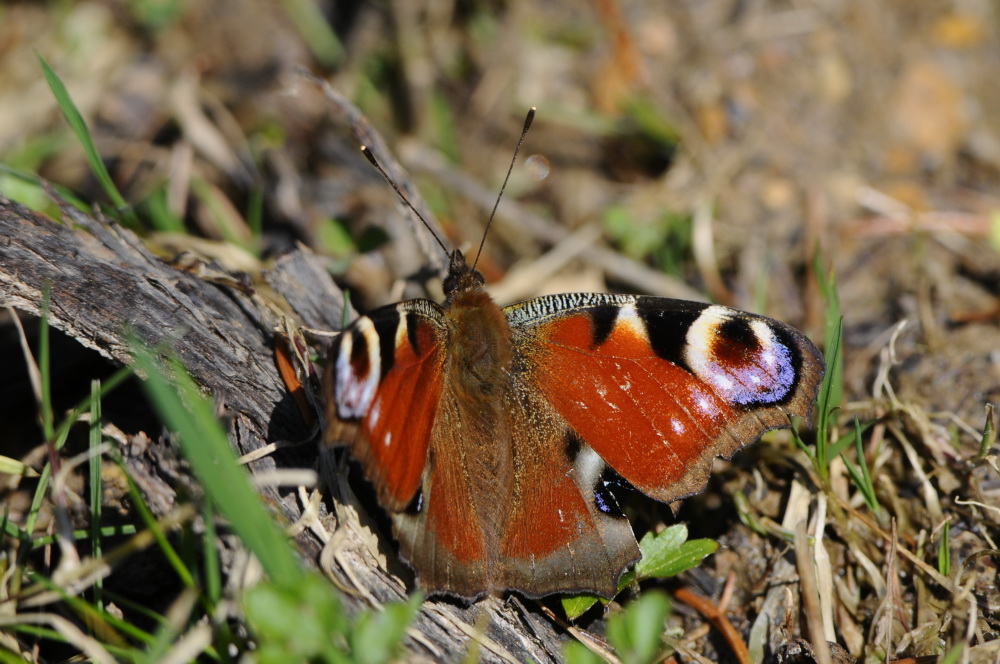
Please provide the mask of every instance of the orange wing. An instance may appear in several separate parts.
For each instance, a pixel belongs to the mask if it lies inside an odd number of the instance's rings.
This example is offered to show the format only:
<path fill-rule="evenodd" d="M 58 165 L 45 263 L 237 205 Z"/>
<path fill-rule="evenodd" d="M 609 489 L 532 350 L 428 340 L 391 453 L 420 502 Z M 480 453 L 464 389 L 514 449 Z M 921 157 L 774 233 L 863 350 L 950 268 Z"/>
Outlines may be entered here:
<path fill-rule="evenodd" d="M 377 491 L 380 503 L 388 510 L 403 510 L 416 496 L 421 483 L 442 385 L 444 323 L 442 307 L 427 300 L 413 300 L 378 309 L 354 322 L 335 342 L 324 371 L 323 392 L 327 423 L 325 439 L 328 443 L 351 443 L 354 456 L 358 458 Z"/>
<path fill-rule="evenodd" d="M 523 358 L 525 379 L 537 387 L 573 430 L 617 472 L 645 494 L 668 503 L 702 490 L 715 456 L 729 456 L 770 429 L 788 425 L 787 414 L 808 415 L 824 371 L 821 356 L 811 342 L 792 327 L 770 319 L 719 306 L 652 297 L 587 294 L 565 294 L 536 299 L 504 309 L 516 334 L 515 341 Z"/>

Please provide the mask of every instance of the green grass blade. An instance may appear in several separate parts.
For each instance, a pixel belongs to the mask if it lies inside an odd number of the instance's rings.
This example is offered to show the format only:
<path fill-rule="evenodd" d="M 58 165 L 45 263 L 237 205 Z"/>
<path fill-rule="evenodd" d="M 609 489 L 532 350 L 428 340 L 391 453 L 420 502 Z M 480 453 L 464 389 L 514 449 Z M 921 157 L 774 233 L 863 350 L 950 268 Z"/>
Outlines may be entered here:
<path fill-rule="evenodd" d="M 191 589 L 196 586 L 193 576 L 185 563 L 174 547 L 168 540 L 166 534 L 160 526 L 124 464 L 118 463 L 127 481 L 129 493 L 136 509 L 145 526 L 153 534 L 158 546 L 171 566 L 177 574 L 184 586 Z"/>
<path fill-rule="evenodd" d="M 828 354 L 836 343 L 839 345 L 842 339 L 842 314 L 835 275 L 823 269 L 818 253 L 814 259 L 813 269 L 826 305 L 824 313 L 824 349 Z M 830 403 L 831 407 L 836 408 L 842 404 L 843 384 L 843 371 L 842 366 L 827 365 L 827 373 L 832 374 L 830 383 L 831 387 Z"/>
<path fill-rule="evenodd" d="M 45 200 L 49 199 L 48 194 L 44 193 L 42 186 L 43 179 L 31 172 L 0 162 L 0 174 L 12 181 L 21 182 L 37 189 Z M 70 189 L 54 183 L 48 183 L 60 197 L 78 209 L 84 212 L 90 212 L 91 208 L 85 201 L 74 194 Z M 4 191 L 5 195 L 26 205 L 39 212 L 40 205 L 29 204 L 13 191 Z"/>
<path fill-rule="evenodd" d="M 342 61 L 345 53 L 343 45 L 315 0 L 282 0 L 286 11 L 312 53 L 320 63 L 327 67 L 334 67 Z"/>
<path fill-rule="evenodd" d="M 857 467 L 841 452 L 845 466 L 857 486 L 870 510 L 877 516 L 880 512 L 880 507 L 865 457 L 861 439 L 862 427 L 856 417 L 852 434 L 855 446 L 858 463 Z"/>
<path fill-rule="evenodd" d="M 824 315 L 824 351 L 827 367 L 821 387 L 818 402 L 815 457 L 813 459 L 814 466 L 824 486 L 828 485 L 829 471 L 829 461 L 834 458 L 829 449 L 830 424 L 833 412 L 839 408 L 842 401 L 843 387 L 842 340 L 843 330 L 843 322 L 835 276 L 823 268 L 818 252 L 813 259 L 813 271 L 826 304 Z"/>
<path fill-rule="evenodd" d="M 946 577 L 950 576 L 951 566 L 950 543 L 950 521 L 946 521 L 944 524 L 938 552 L 938 572 Z"/>
<path fill-rule="evenodd" d="M 836 384 L 836 377 L 842 364 L 841 343 L 843 320 L 840 319 L 826 351 L 827 370 L 822 382 L 817 403 L 818 408 L 815 457 L 815 467 L 824 485 L 828 485 L 830 452 L 829 447 L 829 440 L 831 427 L 830 423 L 834 412 L 839 406 L 839 396 Z"/>
<path fill-rule="evenodd" d="M 136 534 L 139 530 L 132 524 L 121 524 L 113 526 L 103 526 L 98 529 L 99 535 L 103 538 L 128 536 Z M 42 535 L 31 539 L 31 548 L 34 549 L 44 546 L 50 545 L 56 541 L 54 535 Z M 94 533 L 90 530 L 78 529 L 72 531 L 72 540 L 77 541 L 91 538 Z"/>
<path fill-rule="evenodd" d="M 939 659 L 939 664 L 957 664 L 961 659 L 967 647 L 965 643 L 958 642 L 944 656 Z"/>
<path fill-rule="evenodd" d="M 86 123 L 62 81 L 41 55 L 37 55 L 44 75 L 62 113 L 83 147 L 88 163 L 104 190 L 116 208 L 121 213 L 126 224 L 132 227 L 138 227 L 139 223 L 133 211 L 115 185 L 97 149 Z"/>
<path fill-rule="evenodd" d="M 221 571 L 216 538 L 215 511 L 211 501 L 206 501 L 203 511 L 203 518 L 205 525 L 205 530 L 202 538 L 203 546 L 203 555 L 205 566 L 205 577 L 204 588 L 206 597 L 211 607 L 215 607 L 221 599 L 222 592 Z"/>
<path fill-rule="evenodd" d="M 136 364 L 148 378 L 143 385 L 154 407 L 167 426 L 177 433 L 179 444 L 204 490 L 246 545 L 258 558 L 266 571 L 273 579 L 291 583 L 301 578 L 304 572 L 285 536 L 262 505 L 243 468 L 239 466 L 226 434 L 215 416 L 211 403 L 201 395 L 196 385 L 176 361 L 171 362 L 175 385 L 170 384 L 148 350 L 137 344 L 135 350 Z"/>
<path fill-rule="evenodd" d="M 39 478 L 26 521 L 24 531 L 29 534 L 33 532 L 40 508 L 51 477 L 51 466 L 46 462 Z M 87 395 L 70 413 L 55 430 L 54 446 L 57 451 L 62 449 L 68 437 L 70 428 L 89 407 L 91 397 Z M 132 374 L 131 368 L 123 367 L 110 376 L 102 385 L 100 395 L 102 399 L 117 387 L 128 377 Z M 47 318 L 43 316 L 41 323 L 42 327 L 47 327 Z M 28 547 L 24 548 L 21 555 L 27 555 Z M 23 562 L 23 558 L 18 560 Z"/>
<path fill-rule="evenodd" d="M 834 458 L 841 455 L 848 449 L 856 444 L 855 438 L 856 438 L 855 430 L 853 429 L 839 437 L 833 444 L 829 445 L 829 458 Z M 876 424 L 876 420 L 869 420 L 860 425 L 860 434 L 863 434 Z"/>
<path fill-rule="evenodd" d="M 247 225 L 249 227 L 256 246 L 261 246 L 262 242 L 264 203 L 264 192 L 259 188 L 254 188 L 249 192 L 248 197 L 246 216 Z"/>
<path fill-rule="evenodd" d="M 89 447 L 91 454 L 89 461 L 90 504 L 90 524 L 92 555 L 96 559 L 102 556 L 101 537 L 102 505 L 103 492 L 102 487 L 102 456 L 99 450 L 102 440 L 101 423 L 102 417 L 99 380 L 91 380 L 91 417 L 89 431 Z M 95 583 L 94 590 L 94 602 L 99 607 L 103 606 L 102 592 L 103 588 L 103 578 L 98 578 Z"/>
<path fill-rule="evenodd" d="M 66 592 L 64 588 L 56 584 L 52 579 L 36 574 L 33 578 L 51 591 L 59 594 L 67 607 L 79 618 L 81 623 L 87 626 L 89 632 L 101 641 L 102 645 L 106 646 L 110 645 L 123 648 L 128 645 L 118 627 L 127 626 L 126 633 L 136 632 L 141 635 L 141 631 L 107 613 L 98 605 L 92 603 L 81 597 L 71 595 Z"/>
<path fill-rule="evenodd" d="M 161 185 L 148 196 L 142 203 L 140 208 L 144 218 L 148 219 L 154 229 L 161 232 L 176 233 L 185 233 L 184 221 L 170 211 L 167 200 L 166 185 Z"/>

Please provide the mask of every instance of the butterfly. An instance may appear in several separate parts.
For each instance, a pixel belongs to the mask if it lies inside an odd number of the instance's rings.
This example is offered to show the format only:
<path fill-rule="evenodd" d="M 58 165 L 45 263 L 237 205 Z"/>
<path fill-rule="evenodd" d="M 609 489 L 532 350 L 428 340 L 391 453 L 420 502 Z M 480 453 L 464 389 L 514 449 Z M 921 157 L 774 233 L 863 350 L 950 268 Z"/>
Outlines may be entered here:
<path fill-rule="evenodd" d="M 723 306 L 648 296 L 590 293 L 547 295 L 502 308 L 484 291 L 485 280 L 459 250 L 450 251 L 444 304 L 420 298 L 378 308 L 358 318 L 335 339 L 327 356 L 322 384 L 327 443 L 348 443 L 389 516 L 401 553 L 426 591 L 472 598 L 510 590 L 532 598 L 558 592 L 590 592 L 611 598 L 623 571 L 641 557 L 633 532 L 607 485 L 620 478 L 647 496 L 667 503 L 703 491 L 714 457 L 728 457 L 772 428 L 788 426 L 790 413 L 807 417 L 825 369 L 820 353 L 806 337 L 788 324 Z"/>

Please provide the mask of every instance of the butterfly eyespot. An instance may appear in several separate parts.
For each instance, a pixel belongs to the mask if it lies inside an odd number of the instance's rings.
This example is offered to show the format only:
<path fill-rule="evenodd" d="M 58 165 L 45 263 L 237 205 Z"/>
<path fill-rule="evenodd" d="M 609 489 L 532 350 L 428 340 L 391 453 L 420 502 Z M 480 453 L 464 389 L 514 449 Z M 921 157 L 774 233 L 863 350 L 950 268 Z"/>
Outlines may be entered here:
<path fill-rule="evenodd" d="M 603 513 L 613 517 L 624 518 L 616 493 L 637 491 L 632 485 L 619 474 L 609 467 L 605 467 L 594 486 L 595 507 Z"/>
<path fill-rule="evenodd" d="M 600 482 L 594 488 L 594 499 L 595 507 L 602 513 L 611 516 L 620 517 L 624 516 L 613 493 L 612 493 L 607 484 Z"/>
<path fill-rule="evenodd" d="M 686 336 L 687 344 L 683 359 L 696 376 L 709 385 L 728 402 L 734 405 L 748 407 L 781 403 L 793 390 L 796 379 L 796 370 L 791 350 L 778 336 L 775 329 L 763 320 L 742 317 L 723 307 L 713 306 L 706 309 L 691 326 Z"/>
<path fill-rule="evenodd" d="M 360 419 L 368 412 L 380 380 L 381 370 L 381 354 L 379 350 L 379 336 L 374 326 L 369 318 L 365 317 L 358 320 L 352 329 L 339 336 L 340 345 L 335 362 L 338 415 L 343 419 Z"/>

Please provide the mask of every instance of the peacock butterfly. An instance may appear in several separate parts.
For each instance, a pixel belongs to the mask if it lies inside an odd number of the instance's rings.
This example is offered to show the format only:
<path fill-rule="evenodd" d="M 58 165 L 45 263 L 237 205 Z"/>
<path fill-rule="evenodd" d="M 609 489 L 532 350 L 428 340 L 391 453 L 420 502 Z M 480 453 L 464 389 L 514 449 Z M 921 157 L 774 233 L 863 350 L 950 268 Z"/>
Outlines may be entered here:
<path fill-rule="evenodd" d="M 425 590 L 470 597 L 512 589 L 528 596 L 584 591 L 612 597 L 622 571 L 641 557 L 632 530 L 605 484 L 611 470 L 646 495 L 666 503 L 703 491 L 714 457 L 728 457 L 772 428 L 788 426 L 788 414 L 808 415 L 824 371 L 822 356 L 804 335 L 782 322 L 717 305 L 646 296 L 578 293 L 543 296 L 501 309 L 484 290 L 484 277 L 457 250 L 450 252 L 443 305 L 421 298 L 379 308 L 356 320 L 333 342 L 323 372 L 326 443 L 349 443 L 388 514 L 402 553 Z"/>

